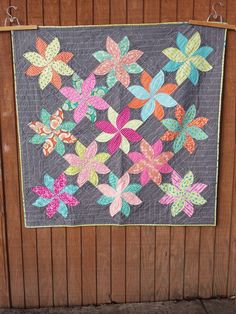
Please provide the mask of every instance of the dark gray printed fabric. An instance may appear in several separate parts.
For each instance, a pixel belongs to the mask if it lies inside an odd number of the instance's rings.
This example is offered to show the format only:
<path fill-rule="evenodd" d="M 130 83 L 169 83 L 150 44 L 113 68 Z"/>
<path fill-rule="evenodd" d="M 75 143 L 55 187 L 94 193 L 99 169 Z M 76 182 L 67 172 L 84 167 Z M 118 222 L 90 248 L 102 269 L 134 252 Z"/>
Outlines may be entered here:
<path fill-rule="evenodd" d="M 96 225 L 216 225 L 216 213 L 220 114 L 226 30 L 208 27 L 193 26 L 186 23 L 172 24 L 74 27 L 42 27 L 33 31 L 17 31 L 12 33 L 19 137 L 21 161 L 23 203 L 26 227 Z"/>

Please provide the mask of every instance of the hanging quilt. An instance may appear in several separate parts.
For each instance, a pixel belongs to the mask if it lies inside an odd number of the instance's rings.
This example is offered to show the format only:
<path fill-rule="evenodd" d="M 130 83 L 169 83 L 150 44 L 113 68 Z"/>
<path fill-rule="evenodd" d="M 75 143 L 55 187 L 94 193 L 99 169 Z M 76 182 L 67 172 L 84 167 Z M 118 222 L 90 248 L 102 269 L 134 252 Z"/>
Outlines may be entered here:
<path fill-rule="evenodd" d="M 226 31 L 222 29 L 194 26 L 184 23 L 169 23 L 171 24 L 70 27 L 41 27 L 34 31 L 17 31 L 12 33 L 14 60 L 17 112 L 24 214 L 26 227 L 35 227 L 89 225 L 216 225 L 216 213 L 220 115 Z"/>

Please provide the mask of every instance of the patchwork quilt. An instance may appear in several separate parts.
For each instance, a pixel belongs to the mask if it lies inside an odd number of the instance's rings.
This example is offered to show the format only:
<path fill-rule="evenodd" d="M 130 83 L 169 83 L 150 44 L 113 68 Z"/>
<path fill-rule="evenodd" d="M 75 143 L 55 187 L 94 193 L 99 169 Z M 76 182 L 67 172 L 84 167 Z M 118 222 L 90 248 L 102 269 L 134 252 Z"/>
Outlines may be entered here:
<path fill-rule="evenodd" d="M 26 227 L 70 226 L 81 225 L 216 225 L 216 213 L 218 160 L 221 98 L 226 31 L 222 29 L 189 25 L 185 23 L 136 25 L 71 27 L 43 27 L 30 31 L 17 31 L 12 33 L 18 128 L 24 214 Z"/>

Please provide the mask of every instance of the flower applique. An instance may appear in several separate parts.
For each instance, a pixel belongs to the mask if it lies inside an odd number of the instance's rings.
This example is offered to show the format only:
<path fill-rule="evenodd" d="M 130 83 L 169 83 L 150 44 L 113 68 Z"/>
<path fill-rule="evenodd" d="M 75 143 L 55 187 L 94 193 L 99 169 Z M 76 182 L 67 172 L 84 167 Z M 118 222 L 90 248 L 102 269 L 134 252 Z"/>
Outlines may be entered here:
<path fill-rule="evenodd" d="M 134 165 L 129 168 L 128 172 L 132 174 L 137 174 L 141 173 L 140 179 L 140 183 L 143 185 L 147 184 L 151 179 L 155 184 L 160 185 L 162 181 L 162 174 L 170 173 L 174 169 L 167 163 L 174 155 L 171 151 L 163 152 L 163 145 L 160 140 L 156 141 L 152 146 L 143 139 L 141 140 L 140 147 L 141 152 L 131 152 L 128 154 L 129 158 L 133 161 Z"/>
<path fill-rule="evenodd" d="M 169 84 L 171 83 L 164 84 L 164 72 L 162 71 L 158 72 L 156 76 L 152 80 L 152 77 L 144 70 L 141 75 L 141 82 L 142 86 L 137 85 L 131 86 L 127 89 L 136 97 L 127 105 L 131 108 L 137 109 L 141 107 L 141 117 L 144 122 L 153 114 L 159 120 L 163 119 L 164 115 L 164 111 L 163 107 L 173 107 L 177 105 L 177 103 L 170 94 L 176 90 L 177 86 L 176 84 Z"/>
<path fill-rule="evenodd" d="M 197 85 L 199 78 L 199 71 L 204 72 L 211 71 L 212 67 L 206 59 L 212 52 L 214 49 L 208 46 L 204 46 L 200 47 L 201 43 L 201 38 L 199 32 L 195 32 L 189 40 L 183 34 L 179 32 L 177 36 L 176 43 L 178 48 L 171 47 L 166 49 L 162 51 L 170 60 L 163 68 L 164 71 L 169 72 L 173 72 L 177 71 L 176 76 L 176 81 L 179 86 L 187 79 L 191 81 L 193 85 Z"/>
<path fill-rule="evenodd" d="M 70 76 L 75 72 L 67 63 L 72 59 L 73 55 L 71 52 L 60 52 L 60 43 L 58 38 L 54 38 L 48 45 L 42 38 L 38 37 L 36 40 L 36 46 L 37 52 L 26 52 L 23 56 L 31 63 L 30 67 L 26 70 L 26 75 L 31 76 L 39 76 L 39 85 L 42 90 L 51 82 L 57 89 L 61 88 L 62 83 L 60 75 L 65 76 Z"/>
<path fill-rule="evenodd" d="M 82 93 L 82 87 L 84 80 L 76 73 L 75 72 L 72 76 L 72 84 L 74 89 L 80 94 Z M 91 96 L 97 96 L 101 98 L 105 96 L 108 92 L 108 88 L 105 86 L 95 86 L 91 92 Z M 86 117 L 93 123 L 96 121 L 97 117 L 97 112 L 95 108 L 92 105 L 88 104 L 88 109 L 86 113 Z M 77 101 L 75 102 L 68 99 L 66 99 L 66 100 L 62 106 L 63 111 L 71 111 L 75 109 L 75 108 L 79 106 L 79 102 Z"/>
<path fill-rule="evenodd" d="M 113 87 L 118 80 L 123 86 L 128 87 L 130 83 L 130 77 L 129 73 L 140 73 L 143 69 L 135 62 L 142 56 L 143 52 L 139 50 L 129 50 L 130 43 L 128 37 L 126 36 L 117 44 L 111 37 L 107 37 L 106 43 L 106 47 L 107 51 L 96 51 L 93 55 L 101 64 L 93 71 L 97 75 L 107 75 L 107 84 L 109 88 Z"/>
<path fill-rule="evenodd" d="M 191 155 L 195 150 L 195 143 L 194 139 L 197 140 L 204 140 L 208 138 L 208 135 L 201 128 L 208 122 L 208 118 L 201 117 L 195 118 L 196 114 L 196 109 L 195 104 L 189 107 L 186 113 L 182 106 L 178 105 L 176 108 L 175 113 L 176 120 L 172 119 L 165 119 L 161 121 L 162 123 L 168 130 L 161 136 L 161 140 L 166 141 L 170 141 L 174 140 L 173 145 L 174 154 L 178 152 L 182 149 L 183 145 L 188 151 Z"/>
<path fill-rule="evenodd" d="M 101 142 L 108 142 L 108 153 L 111 155 L 116 152 L 119 148 L 126 154 L 130 151 L 130 142 L 138 142 L 143 138 L 136 131 L 143 122 L 140 120 L 130 120 L 130 109 L 126 106 L 119 114 L 110 107 L 108 110 L 108 121 L 98 121 L 95 123 L 96 127 L 103 131 L 96 139 L 96 141 Z"/>
<path fill-rule="evenodd" d="M 64 173 L 63 173 L 54 180 L 52 177 L 47 174 L 44 175 L 44 182 L 45 186 L 36 186 L 32 188 L 32 191 L 40 197 L 31 205 L 38 207 L 46 207 L 46 214 L 48 218 L 52 218 L 57 212 L 65 218 L 68 216 L 68 209 L 67 205 L 70 206 L 75 206 L 79 204 L 79 201 L 72 195 L 78 190 L 78 186 L 72 185 L 67 185 L 67 181 L 66 177 Z"/>
<path fill-rule="evenodd" d="M 88 180 L 91 183 L 96 186 L 99 180 L 97 174 L 106 174 L 110 172 L 110 169 L 104 164 L 108 159 L 111 156 L 107 153 L 102 152 L 97 154 L 98 147 L 96 141 L 93 141 L 87 148 L 82 144 L 78 140 L 75 146 L 75 150 L 76 154 L 66 154 L 62 157 L 71 165 L 64 171 L 68 175 L 74 175 L 78 174 L 77 179 L 77 183 L 79 187 L 83 186 Z"/>
<path fill-rule="evenodd" d="M 59 154 L 62 156 L 65 152 L 65 148 L 64 143 L 74 143 L 78 140 L 69 132 L 77 125 L 73 122 L 63 122 L 64 117 L 62 109 L 58 109 L 55 113 L 51 115 L 44 109 L 42 109 L 40 115 L 41 121 L 30 122 L 29 125 L 30 128 L 37 133 L 29 140 L 33 144 L 43 144 L 43 153 L 46 157 L 55 150 Z"/>
<path fill-rule="evenodd" d="M 110 215 L 113 217 L 120 212 L 127 217 L 129 217 L 131 208 L 130 209 L 130 205 L 138 205 L 142 203 L 141 199 L 136 195 L 141 189 L 141 184 L 130 184 L 130 177 L 128 173 L 126 173 L 119 179 L 114 173 L 110 172 L 108 181 L 110 185 L 106 184 L 99 184 L 97 187 L 99 191 L 103 194 L 96 202 L 101 205 L 106 205 L 110 204 L 109 209 Z"/>
<path fill-rule="evenodd" d="M 69 87 L 64 87 L 60 89 L 60 92 L 68 99 L 72 102 L 76 102 L 79 105 L 75 108 L 74 113 L 74 119 L 76 123 L 79 123 L 86 115 L 88 111 L 91 106 L 99 110 L 104 110 L 110 107 L 109 106 L 109 105 L 105 100 L 98 96 L 92 94 L 96 84 L 96 79 L 94 74 L 90 74 L 88 78 L 84 80 L 81 86 L 81 92 L 77 91 L 75 88 Z"/>
<path fill-rule="evenodd" d="M 193 205 L 202 205 L 207 202 L 200 194 L 208 185 L 201 183 L 194 183 L 194 177 L 192 171 L 189 171 L 182 180 L 181 176 L 174 170 L 171 177 L 172 184 L 168 183 L 164 183 L 159 186 L 162 191 L 166 194 L 161 198 L 159 202 L 165 205 L 172 204 L 171 209 L 171 215 L 174 217 L 182 211 L 190 217 L 194 214 L 194 209 Z"/>

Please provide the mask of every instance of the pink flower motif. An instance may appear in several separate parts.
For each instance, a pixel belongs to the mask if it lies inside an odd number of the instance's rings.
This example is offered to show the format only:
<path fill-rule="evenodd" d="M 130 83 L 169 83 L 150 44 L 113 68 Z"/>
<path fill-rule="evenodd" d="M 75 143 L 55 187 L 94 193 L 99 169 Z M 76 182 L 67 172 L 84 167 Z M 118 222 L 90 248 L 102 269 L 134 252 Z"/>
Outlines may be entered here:
<path fill-rule="evenodd" d="M 115 153 L 120 147 L 126 154 L 130 151 L 130 146 L 129 142 L 137 142 L 142 139 L 141 135 L 136 132 L 136 130 L 143 122 L 139 120 L 130 120 L 129 122 L 130 116 L 130 109 L 127 107 L 125 108 L 118 114 L 110 107 L 108 111 L 108 117 L 109 121 L 100 121 L 96 122 L 96 126 L 104 132 L 99 135 L 96 139 L 96 141 L 101 142 L 108 142 L 108 150 L 109 154 Z"/>
<path fill-rule="evenodd" d="M 143 139 L 141 142 L 140 147 L 141 152 L 132 152 L 128 154 L 129 157 L 134 163 L 128 171 L 129 173 L 133 174 L 137 174 L 141 173 L 140 180 L 140 184 L 144 185 L 148 183 L 150 179 L 159 186 L 162 181 L 162 174 L 170 173 L 174 169 L 167 163 L 174 155 L 171 151 L 163 152 L 163 143 L 159 140 L 154 144 L 152 146 Z"/>
<path fill-rule="evenodd" d="M 88 106 L 90 105 L 99 110 L 104 110 L 108 108 L 109 104 L 99 96 L 95 96 L 91 95 L 92 91 L 96 84 L 95 74 L 90 74 L 88 78 L 84 80 L 82 84 L 81 93 L 80 93 L 73 88 L 71 87 L 65 87 L 60 89 L 60 92 L 68 99 L 73 102 L 78 102 L 79 105 L 77 107 L 74 112 L 74 119 L 76 123 L 78 123 L 85 117 L 88 110 Z"/>
<path fill-rule="evenodd" d="M 115 74 L 115 78 L 123 85 L 126 87 L 128 87 L 130 83 L 130 77 L 128 72 L 127 69 L 128 66 L 135 64 L 138 59 L 142 56 L 143 52 L 139 50 L 132 50 L 123 55 L 121 50 L 119 46 L 114 40 L 109 37 L 107 37 L 106 43 L 106 47 L 108 54 L 109 57 L 104 60 L 93 72 L 97 75 L 105 75 L 111 71 L 114 70 Z M 134 73 L 136 73 L 135 70 Z"/>
<path fill-rule="evenodd" d="M 106 153 L 97 153 L 98 148 L 96 141 L 93 141 L 87 148 L 78 141 L 75 148 L 76 154 L 66 154 L 62 157 L 71 165 L 64 171 L 68 175 L 73 175 L 78 174 L 77 183 L 79 187 L 83 186 L 87 181 L 89 181 L 96 186 L 98 183 L 98 177 L 97 173 L 102 174 L 110 173 L 110 169 L 104 164 L 106 160 L 111 156 Z"/>
<path fill-rule="evenodd" d="M 71 206 L 75 206 L 79 204 L 79 201 L 72 195 L 77 191 L 78 187 L 71 185 L 66 186 L 67 182 L 66 176 L 63 172 L 59 177 L 55 179 L 51 178 L 47 173 L 44 177 L 44 182 L 47 187 L 41 186 L 32 187 L 32 191 L 36 193 L 39 197 L 33 204 L 34 206 L 41 207 L 46 206 L 46 215 L 50 218 L 52 218 L 56 212 L 59 212 L 63 217 L 67 217 L 68 213 L 68 209 L 65 204 Z"/>
<path fill-rule="evenodd" d="M 102 205 L 106 204 L 111 203 L 109 208 L 110 214 L 113 218 L 118 212 L 122 211 L 125 216 L 129 216 L 130 212 L 130 205 L 138 205 L 142 203 L 139 197 L 135 195 L 135 191 L 136 192 L 140 190 L 139 185 L 135 184 L 129 185 L 130 181 L 130 177 L 128 173 L 126 173 L 119 179 L 117 178 L 116 186 L 111 186 L 107 184 L 101 184 L 97 186 L 98 190 L 106 197 L 99 198 L 101 199 L 97 202 Z M 110 174 L 113 175 L 115 174 Z"/>

